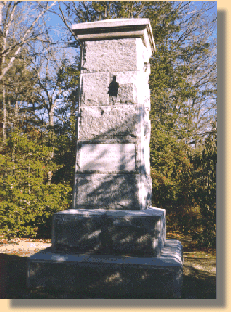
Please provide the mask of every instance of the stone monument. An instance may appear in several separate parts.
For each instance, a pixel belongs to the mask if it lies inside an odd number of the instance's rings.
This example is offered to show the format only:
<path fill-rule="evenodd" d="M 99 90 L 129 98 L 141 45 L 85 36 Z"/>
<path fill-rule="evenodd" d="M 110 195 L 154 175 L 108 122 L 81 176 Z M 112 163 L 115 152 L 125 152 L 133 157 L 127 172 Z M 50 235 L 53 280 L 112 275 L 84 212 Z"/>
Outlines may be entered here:
<path fill-rule="evenodd" d="M 118 298 L 139 298 L 142 294 L 148 298 L 179 298 L 181 293 L 183 252 L 180 242 L 175 240 L 166 240 L 166 213 L 164 209 L 151 207 L 152 187 L 149 158 L 149 142 L 151 127 L 149 119 L 150 101 L 150 94 L 148 82 L 150 71 L 149 60 L 155 49 L 151 26 L 148 19 L 110 19 L 96 22 L 77 24 L 72 27 L 81 44 L 81 61 L 79 105 L 77 124 L 77 147 L 72 209 L 56 213 L 53 217 L 52 236 L 52 250 L 46 250 L 31 257 L 28 266 L 28 287 L 39 286 L 65 288 L 81 292 L 83 285 L 87 289 L 95 290 L 101 298 L 112 298 L 116 292 Z"/>

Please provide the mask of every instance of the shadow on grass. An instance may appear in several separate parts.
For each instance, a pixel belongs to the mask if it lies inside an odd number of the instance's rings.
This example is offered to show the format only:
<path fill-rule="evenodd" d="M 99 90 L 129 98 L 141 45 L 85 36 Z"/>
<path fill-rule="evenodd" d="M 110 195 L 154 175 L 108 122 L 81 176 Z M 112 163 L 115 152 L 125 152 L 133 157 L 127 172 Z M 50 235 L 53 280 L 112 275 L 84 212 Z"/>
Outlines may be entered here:
<path fill-rule="evenodd" d="M 189 270 L 191 272 L 187 274 L 184 273 L 183 283 L 182 294 L 182 299 L 216 299 L 216 276 L 211 276 L 208 272 L 195 269 L 190 266 Z"/>
<path fill-rule="evenodd" d="M 26 288 L 26 277 L 27 261 L 27 257 L 20 257 L 16 255 L 9 255 L 0 253 L 0 299 L 7 299 L 16 298 L 20 299 L 23 298 L 27 298 L 28 292 Z"/>

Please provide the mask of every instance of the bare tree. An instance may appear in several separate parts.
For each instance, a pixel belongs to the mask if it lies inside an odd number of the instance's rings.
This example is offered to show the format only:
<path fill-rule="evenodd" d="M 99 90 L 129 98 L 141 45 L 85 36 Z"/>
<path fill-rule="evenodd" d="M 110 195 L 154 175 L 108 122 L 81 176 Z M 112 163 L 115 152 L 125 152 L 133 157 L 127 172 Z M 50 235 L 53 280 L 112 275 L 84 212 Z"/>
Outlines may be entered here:
<path fill-rule="evenodd" d="M 6 93 L 5 78 L 7 74 L 14 65 L 17 59 L 22 53 L 24 48 L 30 41 L 34 41 L 40 38 L 41 34 L 39 30 L 38 23 L 47 11 L 56 4 L 56 2 L 48 3 L 50 2 L 41 3 L 14 1 L 5 1 L 0 3 L 0 77 L 2 92 L 2 96 L 3 114 L 2 118 L 3 138 L 3 145 L 6 141 L 7 115 Z"/>

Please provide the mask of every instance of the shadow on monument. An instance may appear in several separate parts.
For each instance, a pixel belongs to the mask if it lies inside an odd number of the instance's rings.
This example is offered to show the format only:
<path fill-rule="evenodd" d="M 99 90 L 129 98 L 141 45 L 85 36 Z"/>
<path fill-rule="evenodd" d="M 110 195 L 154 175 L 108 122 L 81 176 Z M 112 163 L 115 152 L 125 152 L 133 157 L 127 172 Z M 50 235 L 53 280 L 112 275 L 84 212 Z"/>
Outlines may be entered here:
<path fill-rule="evenodd" d="M 106 148 L 97 154 L 88 163 L 84 160 L 85 169 L 81 172 L 81 167 L 77 180 L 75 183 L 74 194 L 73 198 L 80 197 L 75 206 L 77 208 L 97 209 L 101 208 L 106 209 L 116 209 L 139 210 L 138 187 L 139 183 L 138 178 L 138 174 L 141 174 L 144 181 L 147 181 L 148 177 L 145 166 L 143 165 L 137 165 L 137 161 L 136 156 L 138 153 L 136 150 L 135 154 L 129 155 L 127 162 L 134 162 L 136 165 L 135 172 L 133 168 L 126 170 L 126 156 L 123 152 L 118 160 L 121 163 L 114 163 L 114 170 L 112 169 L 107 172 L 107 167 L 104 171 L 104 166 L 108 164 L 102 164 L 102 160 L 107 156 L 107 152 Z M 95 151 L 95 146 L 98 142 L 102 147 L 104 144 L 128 144 L 134 141 L 134 146 L 137 138 L 135 134 L 135 126 L 137 122 L 138 114 L 133 114 L 124 122 L 116 127 L 111 127 L 105 132 L 98 135 L 94 135 L 94 128 L 92 131 L 88 129 L 90 139 L 82 140 L 77 143 L 79 154 L 81 153 L 81 149 L 84 144 L 92 145 L 88 150 L 92 155 Z M 147 200 L 151 206 L 151 195 L 149 191 Z M 99 203 L 97 207 L 95 204 L 96 198 Z M 133 201 L 128 202 L 130 197 L 133 197 Z M 113 164 L 109 163 L 112 168 Z M 116 134 L 116 138 L 114 138 L 115 132 Z M 98 170 L 94 170 L 95 166 Z M 128 135 L 132 133 L 135 135 Z"/>

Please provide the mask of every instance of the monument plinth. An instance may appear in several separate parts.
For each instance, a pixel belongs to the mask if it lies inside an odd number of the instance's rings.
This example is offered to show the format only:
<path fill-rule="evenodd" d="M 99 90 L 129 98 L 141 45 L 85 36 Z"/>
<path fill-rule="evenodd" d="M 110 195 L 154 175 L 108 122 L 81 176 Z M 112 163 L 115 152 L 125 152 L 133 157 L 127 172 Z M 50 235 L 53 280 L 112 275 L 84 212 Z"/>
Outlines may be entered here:
<path fill-rule="evenodd" d="M 149 19 L 118 19 L 79 24 L 72 27 L 81 44 L 81 63 L 77 128 L 77 147 L 72 209 L 56 213 L 53 217 L 52 236 L 52 251 L 40 252 L 30 258 L 28 270 L 28 287 L 40 286 L 61 288 L 69 285 L 81 292 L 79 280 L 85 274 L 94 276 L 86 281 L 85 289 L 98 289 L 93 286 L 100 281 L 100 298 L 108 298 L 108 288 L 112 287 L 121 298 L 136 298 L 137 287 L 142 287 L 142 292 L 154 298 L 180 297 L 182 278 L 182 247 L 179 241 L 166 240 L 166 210 L 151 207 L 152 185 L 150 174 L 149 143 L 151 127 L 149 119 L 150 101 L 150 94 L 148 81 L 150 72 L 149 59 L 156 48 Z M 64 283 L 60 267 L 64 270 L 66 280 Z"/>

